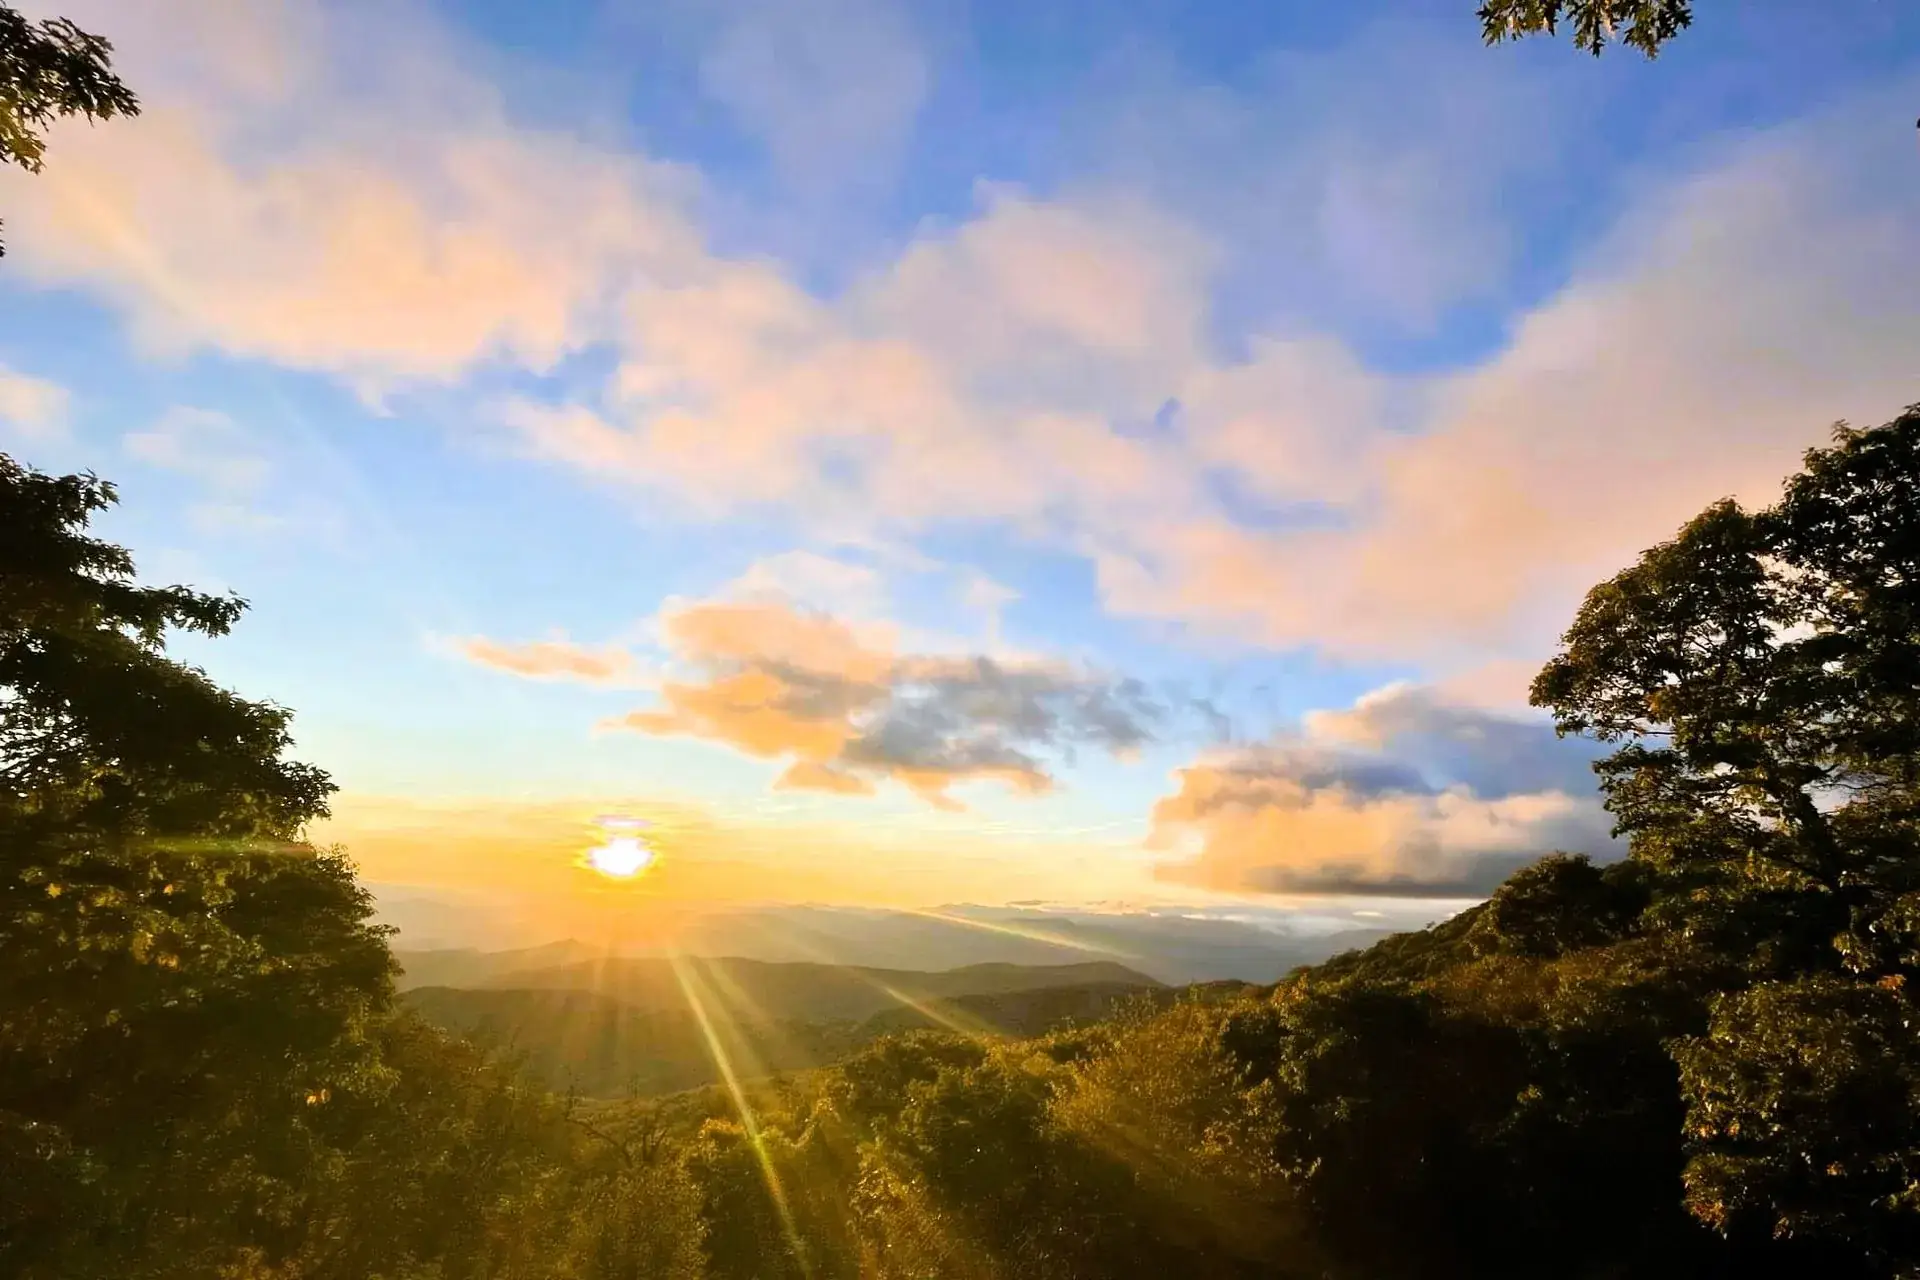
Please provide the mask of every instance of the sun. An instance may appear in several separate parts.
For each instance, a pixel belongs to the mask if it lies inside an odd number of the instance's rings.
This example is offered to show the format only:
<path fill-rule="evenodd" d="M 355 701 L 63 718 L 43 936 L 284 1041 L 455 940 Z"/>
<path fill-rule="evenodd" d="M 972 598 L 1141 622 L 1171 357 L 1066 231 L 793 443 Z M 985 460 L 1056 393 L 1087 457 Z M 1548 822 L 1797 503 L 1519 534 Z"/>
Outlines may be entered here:
<path fill-rule="evenodd" d="M 651 824 L 643 819 L 609 815 L 596 820 L 603 838 L 601 843 L 586 850 L 579 860 L 580 865 L 613 879 L 631 879 L 643 873 L 656 861 L 657 853 L 640 831 Z"/>
<path fill-rule="evenodd" d="M 586 863 L 594 870 L 610 878 L 623 879 L 633 878 L 647 869 L 654 862 L 655 854 L 640 837 L 621 836 L 608 839 L 605 843 L 586 851 Z"/>

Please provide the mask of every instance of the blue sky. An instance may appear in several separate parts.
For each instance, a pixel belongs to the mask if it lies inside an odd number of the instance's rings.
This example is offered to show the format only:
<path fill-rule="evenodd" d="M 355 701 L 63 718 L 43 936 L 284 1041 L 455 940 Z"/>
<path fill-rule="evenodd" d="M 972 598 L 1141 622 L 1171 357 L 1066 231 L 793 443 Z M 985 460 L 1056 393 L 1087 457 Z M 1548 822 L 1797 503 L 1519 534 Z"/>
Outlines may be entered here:
<path fill-rule="evenodd" d="M 1762 500 L 1831 420 L 1880 421 L 1914 398 L 1920 334 L 1920 11 L 1880 0 L 1710 5 L 1657 62 L 1544 41 L 1483 49 L 1470 4 L 895 3 L 885 0 L 410 5 L 194 2 L 173 8 L 79 0 L 54 8 L 109 36 L 148 110 L 138 121 L 57 128 L 44 175 L 0 177 L 10 254 L 0 266 L 0 446 L 45 469 L 91 467 L 121 483 L 125 504 L 105 522 L 155 576 L 241 592 L 254 607 L 234 638 L 181 651 L 236 688 L 295 707 L 300 749 L 342 784 L 337 831 L 378 875 L 431 879 L 407 829 L 520 831 L 461 874 L 517 886 L 580 838 L 579 815 L 617 809 L 699 816 L 683 857 L 738 863 L 733 896 L 805 897 L 859 881 L 869 898 L 1476 892 L 1519 858 L 1557 846 L 1613 852 L 1577 744 L 1556 743 L 1524 706 L 1524 686 L 1584 588 L 1724 493 Z"/>

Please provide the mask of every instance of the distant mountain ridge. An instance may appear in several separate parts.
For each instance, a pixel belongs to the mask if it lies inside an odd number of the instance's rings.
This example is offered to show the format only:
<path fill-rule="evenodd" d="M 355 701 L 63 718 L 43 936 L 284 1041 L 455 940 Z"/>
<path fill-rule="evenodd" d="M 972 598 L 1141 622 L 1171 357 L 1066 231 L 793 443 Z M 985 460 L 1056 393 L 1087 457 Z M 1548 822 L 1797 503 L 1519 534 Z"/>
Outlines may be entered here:
<path fill-rule="evenodd" d="M 720 1002 L 737 1018 L 805 1021 L 858 1020 L 911 1002 L 1069 986 L 1108 985 L 1142 988 L 1162 986 L 1156 979 L 1109 960 L 1053 965 L 980 964 L 939 971 L 887 969 L 808 962 L 772 962 L 731 957 L 679 959 L 609 957 L 498 974 L 474 985 L 489 988 L 592 991 L 614 997 L 635 1008 L 652 1011 L 687 1007 L 689 989 L 701 999 Z"/>
<path fill-rule="evenodd" d="M 726 908 L 680 920 L 671 929 L 673 949 L 684 955 L 733 957 L 773 962 L 827 961 L 871 968 L 932 971 L 983 963 L 1049 965 L 1105 958 L 1173 985 L 1228 979 L 1271 984 L 1290 970 L 1451 914 L 1445 905 L 1407 903 L 1389 913 L 1293 912 L 1276 909 L 1202 909 L 952 905 L 924 911 L 800 904 Z M 407 957 L 409 985 L 476 985 L 470 966 L 484 957 L 517 957 L 489 960 L 491 973 L 559 965 L 607 954 L 663 957 L 667 946 L 641 935 L 612 942 L 594 937 L 506 953 L 512 939 L 542 940 L 540 934 L 510 920 L 507 906 L 477 902 L 442 911 L 396 890 L 381 895 L 381 920 L 400 928 L 393 945 Z"/>
<path fill-rule="evenodd" d="M 1171 999 L 1175 991 L 1141 973 L 1108 961 L 1036 966 L 984 964 L 939 971 L 852 968 L 805 962 L 599 958 L 516 972 L 509 965 L 530 952 L 503 955 L 431 953 L 408 972 L 484 974 L 476 986 L 411 985 L 402 998 L 423 1019 L 511 1056 L 551 1087 L 597 1096 L 670 1092 L 716 1082 L 719 1054 L 744 1078 L 827 1065 L 881 1035 L 923 1027 L 1019 1037 L 1043 1034 L 1071 1021 L 1099 1021 L 1133 998 Z M 537 948 L 533 954 L 552 959 L 555 948 Z"/>

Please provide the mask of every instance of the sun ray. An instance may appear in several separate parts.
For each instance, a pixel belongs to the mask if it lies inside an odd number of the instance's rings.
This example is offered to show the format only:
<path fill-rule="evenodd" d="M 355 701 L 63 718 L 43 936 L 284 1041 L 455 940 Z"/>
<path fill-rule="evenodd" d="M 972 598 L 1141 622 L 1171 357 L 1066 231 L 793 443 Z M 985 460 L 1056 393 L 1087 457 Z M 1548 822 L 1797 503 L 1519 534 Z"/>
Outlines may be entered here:
<path fill-rule="evenodd" d="M 704 1038 L 711 1058 L 740 1120 L 761 1171 L 796 1263 L 804 1277 L 810 1275 L 805 1249 L 777 1170 L 769 1155 L 758 1120 L 747 1098 L 731 1058 L 696 987 L 698 979 L 689 973 L 683 958 L 677 952 L 668 956 L 669 965 Z"/>
<path fill-rule="evenodd" d="M 919 1013 L 943 1027 L 960 1035 L 979 1040 L 998 1041 L 1008 1039 L 1004 1032 L 981 1019 L 974 1018 L 957 1009 L 917 998 L 869 976 L 861 974 L 879 990 L 903 1005 Z"/>
<path fill-rule="evenodd" d="M 923 1000 L 880 980 L 864 968 L 847 964 L 824 949 L 799 937 L 789 938 L 789 944 L 815 962 L 829 966 L 879 991 L 902 1006 L 913 1009 L 936 1023 L 958 1034 L 983 1040 L 1001 1040 L 1006 1038 L 1003 1032 L 982 1020 L 970 1018 L 961 1011 Z"/>
<path fill-rule="evenodd" d="M 1122 959 L 1139 959 L 1135 955 L 1113 946 L 1070 937 L 1036 928 L 980 920 L 956 914 L 925 908 L 898 908 L 902 913 L 987 932 L 1014 937 L 1083 952 L 1110 956 Z"/>

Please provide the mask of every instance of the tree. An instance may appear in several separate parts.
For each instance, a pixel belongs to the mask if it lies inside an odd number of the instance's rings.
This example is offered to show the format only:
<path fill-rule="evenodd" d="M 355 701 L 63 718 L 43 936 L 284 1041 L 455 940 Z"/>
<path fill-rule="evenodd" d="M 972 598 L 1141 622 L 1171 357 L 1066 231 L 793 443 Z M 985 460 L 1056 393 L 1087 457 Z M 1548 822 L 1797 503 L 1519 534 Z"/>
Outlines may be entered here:
<path fill-rule="evenodd" d="M 1478 11 L 1486 41 L 1490 44 L 1537 34 L 1557 35 L 1563 24 L 1571 28 L 1575 46 L 1598 56 L 1609 42 L 1618 41 L 1653 58 L 1667 41 L 1692 24 L 1692 0 L 1487 0 Z"/>
<path fill-rule="evenodd" d="M 1720 501 L 1587 597 L 1557 656 L 1534 682 L 1533 702 L 1552 710 L 1559 729 L 1618 744 L 1597 766 L 1606 797 L 1653 894 L 1641 926 L 1721 973 L 1709 1025 L 1672 1044 L 1686 1104 L 1689 1204 L 1701 1219 L 1731 1232 L 1751 1229 L 1828 1248 L 1839 1264 L 1882 1275 L 1920 1264 L 1920 1097 L 1913 979 L 1920 975 L 1920 405 L 1877 430 L 1836 427 L 1831 447 L 1810 450 L 1778 503 L 1757 513 Z"/>
<path fill-rule="evenodd" d="M 1686 1170 L 1687 1203 L 1701 1219 L 1724 1231 L 1812 1244 L 1838 1243 L 1872 1274 L 1908 1274 L 1920 1252 L 1920 1036 L 1913 1007 L 1895 984 L 1879 985 L 1820 977 L 1765 984 L 1717 1000 L 1708 1034 L 1685 1041 L 1675 1050 L 1690 1106 L 1686 1123 L 1696 1154 Z"/>
<path fill-rule="evenodd" d="M 1920 528 L 1920 407 L 1875 431 L 1837 428 L 1832 448 L 1812 450 L 1778 505 L 1756 514 L 1719 502 L 1586 598 L 1557 655 L 1532 686 L 1534 704 L 1552 709 L 1560 733 L 1586 733 L 1619 747 L 1596 765 L 1607 800 L 1636 859 L 1688 893 L 1668 900 L 1697 935 L 1751 956 L 1757 971 L 1780 973 L 1843 966 L 1877 978 L 1912 966 L 1876 943 L 1901 930 L 1920 876 Z"/>
<path fill-rule="evenodd" d="M 139 113 L 137 98 L 111 70 L 111 43 L 84 31 L 68 20 L 57 18 L 31 23 L 8 5 L 0 4 L 0 163 L 14 163 L 34 173 L 40 172 L 45 146 L 42 130 L 56 118 L 78 114 L 94 121 Z"/>
<path fill-rule="evenodd" d="M 0 1212 L 0 1268 L 14 1274 L 210 1275 L 239 1258 L 296 1251 L 303 1191 L 329 1155 L 328 1115 L 351 1099 L 376 1097 L 392 1083 L 378 1041 L 391 999 L 391 958 L 346 860 L 302 843 L 302 825 L 323 813 L 331 784 L 319 769 L 285 760 L 289 713 L 241 698 L 165 654 L 170 629 L 224 635 L 245 606 L 239 600 L 137 584 L 128 552 L 87 534 L 89 519 L 115 500 L 113 487 L 91 476 L 47 477 L 0 455 L 0 1184 L 35 1189 Z"/>

